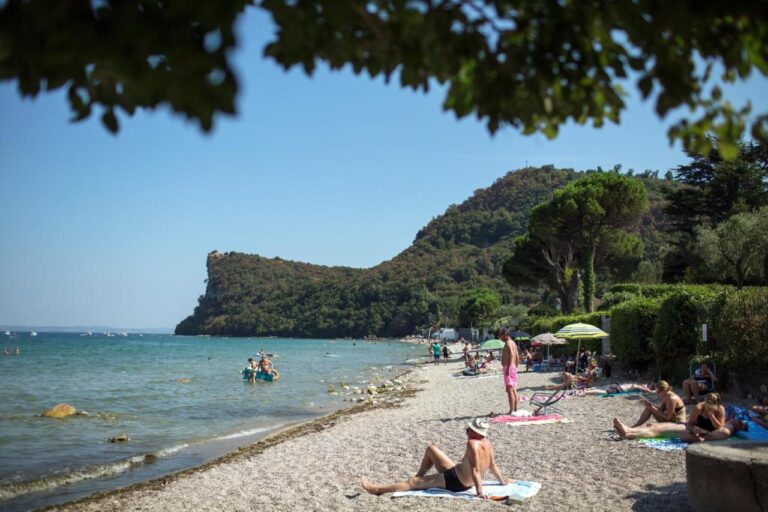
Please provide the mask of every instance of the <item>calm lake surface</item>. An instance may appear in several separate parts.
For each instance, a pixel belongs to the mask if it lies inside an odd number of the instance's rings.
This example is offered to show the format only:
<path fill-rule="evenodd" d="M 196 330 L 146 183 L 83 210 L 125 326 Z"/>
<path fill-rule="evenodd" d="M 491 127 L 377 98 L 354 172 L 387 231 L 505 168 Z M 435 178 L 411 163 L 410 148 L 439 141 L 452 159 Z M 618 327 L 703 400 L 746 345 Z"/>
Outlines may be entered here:
<path fill-rule="evenodd" d="M 0 510 L 23 510 L 74 499 L 96 491 L 123 486 L 200 464 L 259 438 L 271 430 L 345 407 L 344 397 L 328 394 L 328 384 L 362 386 L 377 375 L 390 377 L 405 370 L 405 360 L 421 356 L 424 348 L 397 342 L 365 342 L 358 340 L 337 340 L 182 337 L 152 334 L 119 336 L 42 333 L 33 338 L 28 334 L 1 337 L 2 348 L 21 347 L 21 356 L 0 355 Z M 248 383 L 240 375 L 248 357 L 256 358 L 259 351 L 277 354 L 272 360 L 280 375 L 280 381 Z M 42 412 L 62 401 L 89 415 L 57 419 L 41 417 Z M 111 444 L 109 438 L 126 433 L 131 441 Z"/>

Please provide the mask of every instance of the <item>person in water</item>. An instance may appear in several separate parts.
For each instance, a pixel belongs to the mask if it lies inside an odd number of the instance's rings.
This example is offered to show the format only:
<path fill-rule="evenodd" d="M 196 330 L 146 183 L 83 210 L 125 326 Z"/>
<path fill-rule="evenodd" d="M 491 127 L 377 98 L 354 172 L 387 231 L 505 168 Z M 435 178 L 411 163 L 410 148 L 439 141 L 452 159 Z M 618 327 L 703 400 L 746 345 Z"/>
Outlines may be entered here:
<path fill-rule="evenodd" d="M 253 358 L 248 358 L 248 362 L 246 367 L 243 372 L 246 373 L 248 380 L 252 382 L 255 381 L 255 378 L 257 370 L 257 366 Z"/>
<path fill-rule="evenodd" d="M 489 469 L 494 475 L 500 484 L 505 485 L 510 481 L 504 477 L 496 463 L 492 446 L 488 439 L 489 431 L 489 422 L 483 418 L 476 418 L 468 423 L 466 430 L 467 440 L 465 453 L 461 461 L 456 465 L 444 452 L 434 445 L 428 445 L 419 468 L 414 476 L 399 482 L 388 484 L 373 484 L 364 477 L 361 482 L 362 487 L 371 494 L 379 495 L 392 492 L 434 488 L 443 488 L 453 492 L 463 492 L 474 486 L 479 497 L 484 498 L 482 477 Z M 426 475 L 434 467 L 437 473 Z"/>

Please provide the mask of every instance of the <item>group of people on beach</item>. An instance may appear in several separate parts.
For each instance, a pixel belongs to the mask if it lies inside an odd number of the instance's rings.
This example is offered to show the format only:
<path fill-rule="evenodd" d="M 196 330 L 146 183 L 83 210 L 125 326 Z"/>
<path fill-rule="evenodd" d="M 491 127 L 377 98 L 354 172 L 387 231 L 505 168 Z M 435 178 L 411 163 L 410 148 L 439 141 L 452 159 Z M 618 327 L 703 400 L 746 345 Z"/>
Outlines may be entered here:
<path fill-rule="evenodd" d="M 692 443 L 727 439 L 740 430 L 747 430 L 746 422 L 736 416 L 728 418 L 720 394 L 713 392 L 708 393 L 701 402 L 696 403 L 688 418 L 685 404 L 682 398 L 674 392 L 666 381 L 660 380 L 655 385 L 655 391 L 660 402 L 659 406 L 642 397 L 640 401 L 643 406 L 643 411 L 633 426 L 627 426 L 617 418 L 613 419 L 613 427 L 622 439 L 653 438 L 676 434 L 682 441 Z M 647 423 L 651 418 L 655 419 L 656 423 Z"/>
<path fill-rule="evenodd" d="M 683 398 L 676 394 L 667 381 L 660 380 L 651 385 L 637 384 L 615 384 L 599 389 L 593 386 L 598 377 L 596 362 L 590 358 L 583 362 L 584 374 L 561 373 L 562 382 L 549 388 L 555 391 L 574 388 L 582 395 L 599 394 L 610 395 L 636 392 L 657 394 L 658 405 L 643 397 L 639 398 L 643 409 L 637 420 L 631 427 L 613 417 L 613 426 L 620 439 L 652 438 L 675 434 L 684 442 L 693 443 L 726 439 L 747 428 L 746 418 L 768 429 L 768 397 L 762 399 L 761 403 L 752 407 L 752 413 L 761 416 L 757 418 L 748 418 L 734 414 L 728 416 L 721 395 L 711 390 L 716 377 L 708 365 L 702 364 L 692 377 L 683 382 Z M 375 494 L 433 488 L 443 488 L 455 492 L 464 491 L 474 486 L 479 497 L 488 498 L 483 494 L 482 476 L 489 469 L 501 484 L 508 483 L 495 461 L 492 447 L 488 439 L 489 423 L 485 418 L 474 418 L 466 427 L 467 442 L 464 456 L 457 465 L 435 445 L 428 445 L 415 476 L 400 482 L 378 485 L 363 478 L 362 485 L 367 492 Z M 501 329 L 498 336 L 504 343 L 501 360 L 503 381 L 509 405 L 508 415 L 517 412 L 517 368 L 521 360 L 517 347 L 506 329 Z M 685 408 L 688 404 L 694 405 L 689 416 Z M 465 362 L 471 358 L 465 349 Z M 432 467 L 436 470 L 435 474 L 427 474 Z M 524 356 L 529 361 L 531 356 L 528 351 Z M 698 399 L 705 393 L 703 400 Z M 656 423 L 649 423 L 652 418 Z"/>

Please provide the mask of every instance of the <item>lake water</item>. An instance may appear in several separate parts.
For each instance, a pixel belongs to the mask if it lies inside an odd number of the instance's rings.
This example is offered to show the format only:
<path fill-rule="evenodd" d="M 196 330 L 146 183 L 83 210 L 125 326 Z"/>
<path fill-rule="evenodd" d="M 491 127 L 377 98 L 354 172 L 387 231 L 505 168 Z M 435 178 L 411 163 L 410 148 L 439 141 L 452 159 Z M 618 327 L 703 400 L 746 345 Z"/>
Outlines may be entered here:
<path fill-rule="evenodd" d="M 78 498 L 95 491 L 123 486 L 200 464 L 250 442 L 279 427 L 321 415 L 349 404 L 340 396 L 328 394 L 328 384 L 362 386 L 377 375 L 392 376 L 405 370 L 405 360 L 423 355 L 419 347 L 403 343 L 288 339 L 178 337 L 170 335 L 84 336 L 77 334 L 41 333 L 35 338 L 21 333 L 17 339 L 4 335 L 2 348 L 20 346 L 21 356 L 0 355 L 0 510 L 23 510 Z M 240 375 L 248 359 L 262 350 L 276 354 L 272 361 L 280 373 L 280 381 L 248 383 Z M 40 413 L 62 401 L 89 415 L 57 419 L 41 417 Z M 131 441 L 111 444 L 109 438 L 126 433 Z"/>

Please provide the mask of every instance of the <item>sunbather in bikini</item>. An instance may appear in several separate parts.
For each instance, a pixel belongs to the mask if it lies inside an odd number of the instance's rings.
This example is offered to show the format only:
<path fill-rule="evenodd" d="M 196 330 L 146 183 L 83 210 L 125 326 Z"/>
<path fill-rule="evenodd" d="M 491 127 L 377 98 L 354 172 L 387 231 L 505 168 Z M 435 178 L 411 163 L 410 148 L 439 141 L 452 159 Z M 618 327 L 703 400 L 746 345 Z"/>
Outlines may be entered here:
<path fill-rule="evenodd" d="M 583 395 L 612 395 L 632 392 L 636 391 L 644 393 L 649 393 L 655 391 L 655 387 L 642 384 L 631 383 L 629 384 L 622 384 L 614 383 L 605 388 L 592 388 L 583 390 Z"/>
<path fill-rule="evenodd" d="M 656 393 L 661 403 L 658 407 L 642 397 L 641 402 L 644 406 L 644 410 L 637 422 L 631 427 L 624 424 L 617 418 L 613 418 L 613 425 L 621 438 L 626 439 L 633 439 L 640 437 L 653 438 L 663 434 L 684 432 L 686 428 L 686 411 L 682 399 L 672 391 L 667 381 L 658 381 L 655 386 Z M 652 416 L 658 422 L 644 425 Z"/>
<path fill-rule="evenodd" d="M 679 436 L 682 440 L 690 443 L 711 440 L 720 440 L 727 439 L 739 430 L 745 430 L 746 425 L 741 421 L 737 419 L 726 420 L 725 408 L 718 393 L 708 393 L 703 402 L 696 405 L 693 410 L 685 432 L 680 433 Z"/>
<path fill-rule="evenodd" d="M 576 375 L 566 372 L 561 373 L 562 383 L 557 385 L 552 385 L 546 386 L 546 390 L 560 390 L 560 389 L 573 387 L 577 389 L 584 389 L 590 387 L 593 382 L 597 379 L 596 374 L 596 366 L 594 362 L 590 362 L 589 364 L 587 373 L 582 375 Z"/>

